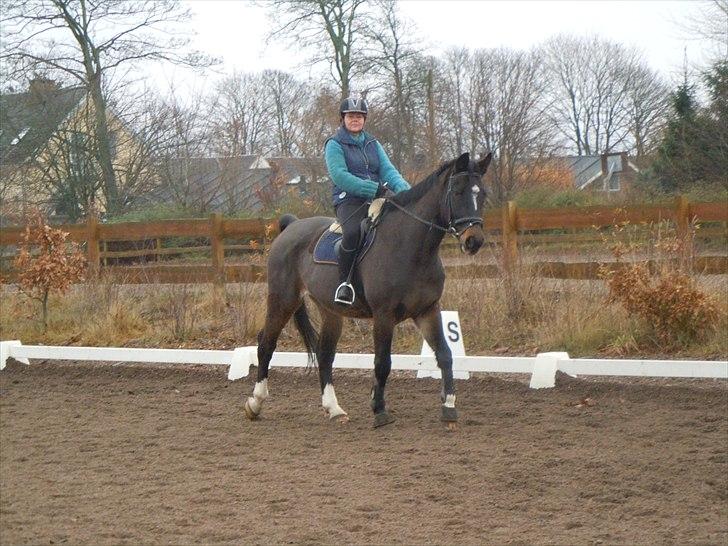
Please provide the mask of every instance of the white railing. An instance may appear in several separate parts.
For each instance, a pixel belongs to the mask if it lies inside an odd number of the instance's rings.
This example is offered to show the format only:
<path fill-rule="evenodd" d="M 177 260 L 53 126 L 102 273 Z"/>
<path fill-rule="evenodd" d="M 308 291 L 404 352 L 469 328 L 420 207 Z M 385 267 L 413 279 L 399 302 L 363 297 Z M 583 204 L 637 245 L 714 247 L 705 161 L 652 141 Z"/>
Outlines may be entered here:
<path fill-rule="evenodd" d="M 531 374 L 530 387 L 535 388 L 554 387 L 556 371 L 560 371 L 572 375 L 704 378 L 728 379 L 728 361 L 581 359 L 572 359 L 564 352 L 539 353 L 536 357 L 453 356 L 453 370 L 461 372 L 514 373 Z M 0 345 L 0 370 L 5 368 L 7 359 L 11 357 L 25 364 L 29 364 L 31 359 L 58 360 L 72 360 L 185 364 L 228 365 L 228 379 L 233 380 L 248 376 L 249 365 L 257 365 L 257 348 L 253 346 L 242 347 L 231 350 L 164 349 L 22 345 L 21 341 L 2 341 Z M 408 355 L 392 355 L 392 370 L 437 371 L 436 360 L 430 356 Z M 335 368 L 364 369 L 373 369 L 373 354 L 342 353 L 336 355 L 334 363 Z M 307 353 L 293 352 L 275 352 L 271 364 L 275 367 L 305 367 L 307 363 Z"/>

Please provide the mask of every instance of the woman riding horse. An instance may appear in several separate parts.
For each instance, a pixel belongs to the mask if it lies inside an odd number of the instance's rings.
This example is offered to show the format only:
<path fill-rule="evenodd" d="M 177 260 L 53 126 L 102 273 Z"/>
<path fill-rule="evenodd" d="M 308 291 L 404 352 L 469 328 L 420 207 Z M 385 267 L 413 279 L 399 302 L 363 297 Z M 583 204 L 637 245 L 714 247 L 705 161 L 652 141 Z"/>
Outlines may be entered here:
<path fill-rule="evenodd" d="M 333 182 L 333 202 L 337 218 L 343 232 L 339 255 L 339 283 L 334 296 L 334 301 L 344 305 L 352 305 L 355 298 L 355 291 L 350 281 L 354 266 L 359 245 L 360 224 L 367 214 L 368 206 L 374 198 L 383 196 L 387 190 L 395 194 L 411 187 L 392 164 L 383 148 L 373 136 L 363 130 L 368 112 L 367 102 L 362 98 L 350 97 L 343 100 L 339 110 L 341 125 L 336 133 L 325 142 L 325 159 L 330 178 Z"/>
<path fill-rule="evenodd" d="M 279 221 L 281 232 L 270 247 L 267 270 L 268 290 L 265 325 L 258 335 L 258 370 L 253 395 L 245 401 L 245 415 L 252 420 L 257 419 L 268 396 L 268 377 L 269 367 L 280 333 L 291 317 L 302 336 L 310 358 L 314 355 L 318 364 L 322 405 L 329 418 L 346 422 L 348 414 L 339 406 L 333 386 L 332 367 L 344 317 L 367 318 L 373 321 L 375 383 L 372 389 L 371 400 L 375 428 L 394 421 L 385 404 L 385 386 L 391 370 L 391 349 L 394 326 L 407 319 L 413 319 L 433 351 L 442 374 L 441 419 L 452 429 L 457 421 L 451 352 L 443 333 L 439 302 L 444 289 L 445 273 L 437 251 L 445 234 L 450 234 L 458 239 L 462 252 L 475 255 L 484 243 L 483 220 L 484 187 L 481 180 L 491 160 L 490 154 L 476 163 L 466 153 L 444 164 L 424 180 L 410 189 L 388 198 L 376 229 L 376 238 L 357 267 L 357 282 L 362 290 L 352 305 L 340 305 L 331 300 L 331 294 L 340 282 L 338 269 L 329 263 L 318 263 L 314 258 L 314 248 L 321 237 L 332 225 L 332 218 L 316 217 L 299 220 L 288 214 Z M 308 295 L 321 314 L 320 334 L 311 325 L 303 295 Z"/>

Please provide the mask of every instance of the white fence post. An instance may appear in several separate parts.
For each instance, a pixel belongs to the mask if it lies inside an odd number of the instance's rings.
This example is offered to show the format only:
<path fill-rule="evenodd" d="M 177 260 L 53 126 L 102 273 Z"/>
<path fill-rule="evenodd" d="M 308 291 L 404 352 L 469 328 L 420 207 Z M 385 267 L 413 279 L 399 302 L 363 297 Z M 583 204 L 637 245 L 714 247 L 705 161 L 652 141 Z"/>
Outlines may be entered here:
<path fill-rule="evenodd" d="M 547 352 L 547 353 L 538 353 L 535 359 L 533 371 L 530 382 L 530 388 L 536 389 L 545 388 L 553 388 L 555 385 L 555 379 L 556 373 L 559 368 L 559 361 L 569 360 L 569 355 L 565 352 Z"/>
<path fill-rule="evenodd" d="M 29 365 L 30 363 L 28 359 L 23 357 L 17 357 L 11 354 L 11 347 L 15 347 L 22 346 L 21 341 L 17 340 L 10 341 L 0 341 L 0 370 L 4 369 L 7 363 L 7 359 L 11 356 L 20 362 L 24 364 Z"/>

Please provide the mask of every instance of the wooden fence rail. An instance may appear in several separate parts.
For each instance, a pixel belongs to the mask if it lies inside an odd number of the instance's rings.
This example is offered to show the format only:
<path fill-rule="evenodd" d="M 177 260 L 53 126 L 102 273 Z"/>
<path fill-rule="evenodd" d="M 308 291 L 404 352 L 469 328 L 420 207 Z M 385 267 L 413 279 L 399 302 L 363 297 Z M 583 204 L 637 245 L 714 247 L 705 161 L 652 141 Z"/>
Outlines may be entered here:
<path fill-rule="evenodd" d="M 93 216 L 84 224 L 62 225 L 56 227 L 69 233 L 69 240 L 84 244 L 91 272 L 97 273 L 102 269 L 107 259 L 165 255 L 208 250 L 211 255 L 211 265 L 183 265 L 190 282 L 221 282 L 261 276 L 261 266 L 237 266 L 233 268 L 225 263 L 225 250 L 247 248 L 252 245 L 226 244 L 226 239 L 252 239 L 273 238 L 277 233 L 277 219 L 231 219 L 214 212 L 209 218 L 104 224 Z M 487 211 L 484 221 L 486 230 L 494 232 L 503 249 L 503 267 L 506 272 L 512 271 L 519 261 L 519 244 L 528 240 L 533 235 L 524 233 L 542 230 L 601 228 L 626 224 L 639 225 L 669 221 L 675 226 L 677 234 L 689 242 L 690 226 L 694 223 L 718 222 L 728 224 L 728 202 L 691 203 L 683 196 L 677 198 L 672 206 L 636 205 L 615 208 L 606 206 L 554 209 L 518 209 L 514 202 L 508 202 L 503 208 Z M 155 272 L 169 270 L 172 266 L 157 266 L 128 268 L 108 267 L 129 278 L 155 279 Z M 25 227 L 13 227 L 0 229 L 0 246 L 18 246 L 22 241 Z M 115 241 L 135 241 L 150 240 L 156 241 L 153 248 L 122 250 L 107 250 L 107 243 Z M 176 246 L 162 249 L 161 238 L 201 238 L 209 240 L 209 245 Z M 561 236 L 565 242 L 570 241 L 567 236 Z M 725 234 L 725 228 L 717 233 Z"/>

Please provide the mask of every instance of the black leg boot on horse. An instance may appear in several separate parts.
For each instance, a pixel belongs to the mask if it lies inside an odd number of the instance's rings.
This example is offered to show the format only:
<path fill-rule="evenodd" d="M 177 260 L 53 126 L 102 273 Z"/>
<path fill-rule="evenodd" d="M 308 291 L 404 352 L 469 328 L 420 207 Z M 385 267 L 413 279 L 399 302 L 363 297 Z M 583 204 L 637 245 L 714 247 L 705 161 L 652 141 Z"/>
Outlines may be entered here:
<path fill-rule="evenodd" d="M 345 305 L 352 305 L 355 300 L 355 291 L 352 282 L 353 275 L 357 253 L 357 249 L 349 250 L 344 248 L 342 243 L 340 248 L 339 257 L 339 277 L 340 283 L 335 291 L 334 302 Z"/>
<path fill-rule="evenodd" d="M 340 305 L 349 306 L 353 304 L 355 299 L 355 292 L 352 282 L 354 270 L 360 242 L 360 226 L 367 213 L 368 204 L 362 200 L 343 201 L 336 209 L 337 219 L 342 229 L 342 238 L 339 253 L 339 282 L 334 295 L 334 302 Z"/>

